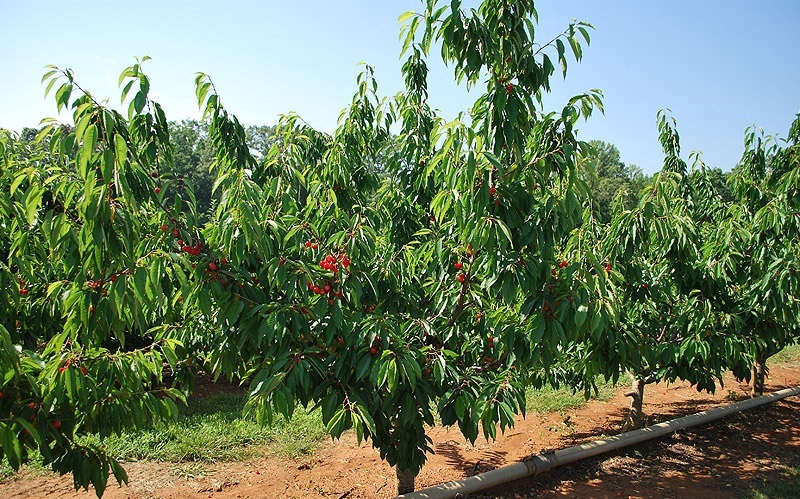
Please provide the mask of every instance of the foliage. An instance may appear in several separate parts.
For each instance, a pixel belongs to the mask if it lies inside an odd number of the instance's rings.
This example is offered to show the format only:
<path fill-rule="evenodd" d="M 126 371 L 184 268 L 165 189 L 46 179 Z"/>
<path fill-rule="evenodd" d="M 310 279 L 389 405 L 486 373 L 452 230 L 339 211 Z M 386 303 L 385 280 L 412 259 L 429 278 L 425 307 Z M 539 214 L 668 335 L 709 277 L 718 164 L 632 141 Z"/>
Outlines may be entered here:
<path fill-rule="evenodd" d="M 764 365 L 767 359 L 799 339 L 798 319 L 800 315 L 800 271 L 800 168 L 800 114 L 790 128 L 788 139 L 782 141 L 774 137 L 766 137 L 755 129 L 748 129 L 745 139 L 745 151 L 739 166 L 729 182 L 735 200 L 727 205 L 724 217 L 705 250 L 705 257 L 714 271 L 715 277 L 725 285 L 720 287 L 720 295 L 729 306 L 728 321 L 756 368 L 755 393 L 763 383 Z M 749 372 L 738 372 L 740 378 L 750 378 Z"/>
<path fill-rule="evenodd" d="M 56 472 L 73 472 L 76 488 L 92 485 L 100 496 L 110 475 L 124 482 L 126 473 L 98 442 L 133 429 L 152 428 L 176 418 L 197 370 L 251 382 L 245 410 L 262 425 L 310 406 L 319 407 L 325 431 L 336 438 L 349 429 L 372 444 L 401 477 L 417 474 L 431 449 L 426 424 L 457 425 L 467 439 L 493 438 L 527 408 L 526 388 L 560 384 L 590 393 L 598 374 L 615 381 L 622 367 L 641 379 L 687 379 L 708 390 L 727 368 L 745 377 L 747 364 L 797 341 L 798 119 L 784 148 L 749 135 L 741 173 L 730 181 L 734 203 L 725 204 L 718 177 L 698 160 L 691 171 L 682 159 L 674 120 L 660 112 L 658 125 L 666 164 L 633 206 L 615 212 L 609 227 L 592 214 L 589 181 L 578 164 L 591 150 L 575 136 L 575 124 L 602 106 L 599 90 L 575 96 L 558 112 L 547 112 L 541 103 L 558 65 L 565 76 L 569 58 L 580 60 L 592 26 L 576 21 L 543 45 L 534 38 L 537 14 L 531 0 L 485 0 L 477 10 L 428 0 L 425 12 L 401 15 L 405 89 L 392 98 L 381 97 L 370 65 L 357 76 L 355 94 L 332 134 L 314 130 L 293 114 L 282 117 L 276 128 L 246 128 L 224 107 L 209 75 L 197 74 L 196 94 L 204 120 L 172 124 L 149 95 L 150 83 L 139 60 L 120 74 L 125 116 L 94 100 L 68 70 L 49 67 L 43 79 L 59 110 L 72 110 L 70 126 L 50 122 L 31 140 L 0 131 L 0 433 L 3 455 L 15 469 L 36 449 Z M 455 121 L 447 122 L 428 104 L 427 61 L 435 45 L 457 81 L 475 89 L 476 102 Z M 607 146 L 607 178 L 631 177 Z M 193 185 L 215 202 L 202 214 Z M 208 168 L 214 181 L 207 182 L 197 167 Z"/>

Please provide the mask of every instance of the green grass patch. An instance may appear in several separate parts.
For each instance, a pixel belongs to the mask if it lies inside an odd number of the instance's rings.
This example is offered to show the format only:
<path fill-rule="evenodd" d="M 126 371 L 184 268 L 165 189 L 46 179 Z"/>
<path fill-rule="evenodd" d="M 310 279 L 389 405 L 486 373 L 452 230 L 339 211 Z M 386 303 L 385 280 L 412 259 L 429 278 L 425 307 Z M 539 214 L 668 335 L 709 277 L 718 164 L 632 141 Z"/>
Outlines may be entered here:
<path fill-rule="evenodd" d="M 108 437 L 102 441 L 96 436 L 84 437 L 83 443 L 105 446 L 109 455 L 120 461 L 150 460 L 180 463 L 191 462 L 241 461 L 262 456 L 292 457 L 311 453 L 327 437 L 319 409 L 311 412 L 299 408 L 290 421 L 280 417 L 275 419 L 272 424 L 262 428 L 253 418 L 243 419 L 242 412 L 246 398 L 246 394 L 219 394 L 203 398 L 189 399 L 187 407 L 181 407 L 179 416 L 176 421 Z M 27 470 L 46 470 L 37 452 L 26 465 Z M 0 463 L 0 481 L 15 473 L 4 458 Z"/>
<path fill-rule="evenodd" d="M 748 494 L 744 496 L 748 499 L 791 499 L 800 497 L 800 466 L 789 470 L 781 479 L 755 487 L 751 488 Z"/>
<path fill-rule="evenodd" d="M 800 363 L 800 345 L 792 345 L 785 348 L 780 352 L 776 354 L 769 359 L 767 363 Z"/>
<path fill-rule="evenodd" d="M 193 461 L 211 462 L 216 461 L 241 461 L 262 455 L 295 456 L 312 452 L 326 436 L 319 411 L 309 412 L 303 409 L 297 410 L 290 421 L 278 417 L 271 425 L 262 428 L 253 418 L 242 419 L 242 411 L 246 398 L 246 394 L 220 394 L 202 398 L 190 399 L 187 407 L 182 409 L 179 417 L 175 422 L 156 425 L 152 428 L 135 431 L 104 439 L 103 444 L 110 455 L 120 460 L 150 460 L 180 462 Z M 93 436 L 92 443 L 99 444 L 100 440 Z"/>
<path fill-rule="evenodd" d="M 557 389 L 549 387 L 538 389 L 528 389 L 526 395 L 527 409 L 538 413 L 557 412 L 583 406 L 586 402 L 583 392 L 574 393 L 571 389 L 562 387 Z M 590 399 L 605 400 L 610 399 L 614 392 L 614 384 L 610 382 L 601 381 L 597 385 L 598 393 L 593 393 Z"/>

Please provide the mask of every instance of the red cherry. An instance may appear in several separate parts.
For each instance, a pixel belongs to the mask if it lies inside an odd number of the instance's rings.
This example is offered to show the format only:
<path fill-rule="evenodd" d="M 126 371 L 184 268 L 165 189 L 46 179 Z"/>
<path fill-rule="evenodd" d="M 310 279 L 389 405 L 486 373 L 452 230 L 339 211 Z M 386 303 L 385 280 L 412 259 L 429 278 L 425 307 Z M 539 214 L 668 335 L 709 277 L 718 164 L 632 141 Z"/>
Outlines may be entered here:
<path fill-rule="evenodd" d="M 152 172 L 151 174 L 152 178 L 158 178 L 158 173 L 156 172 Z"/>
<path fill-rule="evenodd" d="M 459 273 L 457 277 L 458 282 L 463 283 L 466 279 L 466 275 L 463 273 Z"/>
<path fill-rule="evenodd" d="M 161 193 L 160 192 L 160 188 L 158 187 L 157 187 L 154 189 L 154 193 L 157 194 Z"/>
<path fill-rule="evenodd" d="M 372 355 L 376 355 L 378 352 L 378 348 L 374 346 L 373 346 L 370 348 L 370 352 Z"/>
<path fill-rule="evenodd" d="M 514 85 L 512 83 L 508 83 L 505 87 L 505 89 L 507 93 L 508 94 L 512 93 L 514 89 Z"/>
<path fill-rule="evenodd" d="M 168 230 L 168 226 L 166 224 L 162 224 L 161 227 L 161 231 L 166 232 Z"/>
<path fill-rule="evenodd" d="M 568 266 L 568 262 L 564 260 L 562 260 L 559 265 L 562 268 L 564 268 Z"/>
<path fill-rule="evenodd" d="M 210 271 L 212 271 L 212 272 L 217 270 L 217 265 L 213 262 L 209 262 L 207 266 Z"/>
<path fill-rule="evenodd" d="M 174 228 L 173 227 L 172 232 L 173 237 L 179 237 L 180 233 L 180 231 L 178 228 Z"/>
<path fill-rule="evenodd" d="M 557 276 L 557 271 L 555 268 L 551 270 L 552 277 L 553 276 Z"/>
<path fill-rule="evenodd" d="M 58 420 L 55 420 L 53 424 L 56 429 L 59 429 L 62 425 L 61 421 L 57 419 Z"/>
<path fill-rule="evenodd" d="M 348 257 L 344 257 L 341 261 L 343 267 L 348 267 L 351 265 L 351 261 Z"/>
<path fill-rule="evenodd" d="M 495 196 L 497 188 L 493 186 L 489 189 L 490 196 Z"/>
<path fill-rule="evenodd" d="M 59 367 L 58 372 L 59 374 L 62 373 L 68 369 L 68 367 L 66 366 L 61 366 L 63 367 Z"/>
<path fill-rule="evenodd" d="M 177 302 L 181 302 L 183 301 L 183 297 L 182 296 L 178 296 L 177 298 Z"/>
<path fill-rule="evenodd" d="M 324 293 L 328 293 L 331 289 L 331 286 L 329 285 L 325 285 L 323 288 Z"/>
<path fill-rule="evenodd" d="M 318 249 L 318 245 L 317 243 L 313 243 L 311 247 L 315 250 Z"/>
<path fill-rule="evenodd" d="M 608 263 L 604 266 L 604 270 L 607 272 L 610 272 L 612 267 L 610 263 Z"/>
<path fill-rule="evenodd" d="M 463 265 L 463 263 L 459 261 L 453 263 L 453 267 L 457 270 L 458 270 L 462 269 Z"/>
<path fill-rule="evenodd" d="M 342 338 L 338 338 L 337 341 L 340 345 L 344 345 L 344 340 Z"/>
<path fill-rule="evenodd" d="M 481 319 L 483 315 L 482 312 L 478 312 L 476 315 L 476 319 L 479 320 Z"/>
<path fill-rule="evenodd" d="M 304 244 L 306 248 L 310 248 L 311 247 L 313 243 L 309 240 L 307 240 Z"/>
<path fill-rule="evenodd" d="M 27 295 L 29 291 L 28 290 L 23 288 L 19 290 L 20 295 L 26 296 Z"/>
<path fill-rule="evenodd" d="M 223 257 L 220 261 L 220 264 L 225 265 L 227 263 L 227 259 Z"/>
<path fill-rule="evenodd" d="M 329 306 L 333 306 L 334 304 L 334 300 L 333 298 L 329 298 L 328 301 Z"/>

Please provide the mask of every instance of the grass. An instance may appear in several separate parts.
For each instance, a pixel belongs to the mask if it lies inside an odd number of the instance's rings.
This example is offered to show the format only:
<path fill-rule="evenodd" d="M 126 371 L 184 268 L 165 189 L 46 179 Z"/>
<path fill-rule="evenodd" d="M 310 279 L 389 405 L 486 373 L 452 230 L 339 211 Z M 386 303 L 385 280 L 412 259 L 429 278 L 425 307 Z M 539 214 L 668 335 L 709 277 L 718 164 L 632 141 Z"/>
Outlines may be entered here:
<path fill-rule="evenodd" d="M 242 461 L 262 455 L 293 456 L 311 453 L 326 435 L 319 411 L 309 412 L 299 409 L 290 421 L 278 417 L 271 425 L 263 428 L 252 418 L 242 419 L 242 411 L 246 398 L 246 394 L 219 394 L 203 398 L 190 399 L 188 407 L 183 409 L 177 421 L 166 424 L 160 424 L 150 428 L 107 438 L 103 443 L 110 455 L 120 460 L 148 460 L 184 462 Z M 96 438 L 93 443 L 100 444 Z"/>
<path fill-rule="evenodd" d="M 771 357 L 768 361 L 768 363 L 795 363 L 800 362 L 800 345 L 792 345 L 785 348 L 780 352 Z"/>
<path fill-rule="evenodd" d="M 532 411 L 539 413 L 554 412 L 560 412 L 565 410 L 579 407 L 585 404 L 586 400 L 582 392 L 574 393 L 570 388 L 561 388 L 557 389 L 546 387 L 538 390 L 534 389 L 528 389 L 526 396 L 527 408 Z M 592 394 L 591 399 L 604 400 L 608 400 L 613 395 L 614 389 L 613 383 L 601 381 L 597 384 L 598 392 Z"/>
<path fill-rule="evenodd" d="M 787 499 L 800 497 L 800 467 L 794 467 L 789 469 L 782 479 L 751 488 L 749 492 L 745 497 L 748 499 Z"/>
<path fill-rule="evenodd" d="M 320 442 L 327 437 L 319 410 L 311 412 L 301 409 L 297 410 L 290 421 L 278 417 L 271 425 L 262 428 L 253 418 L 242 419 L 242 411 L 246 398 L 246 394 L 219 394 L 202 398 L 190 399 L 187 407 L 182 407 L 177 421 L 106 438 L 102 443 L 109 455 L 120 461 L 151 460 L 181 463 L 207 463 L 219 461 L 241 461 L 267 455 L 271 456 L 290 457 L 312 453 Z M 0 464 L 0 481 L 15 473 L 4 458 Z M 35 471 L 44 469 L 39 456 L 33 454 L 26 468 Z M 85 437 L 84 443 L 102 444 L 97 436 Z"/>

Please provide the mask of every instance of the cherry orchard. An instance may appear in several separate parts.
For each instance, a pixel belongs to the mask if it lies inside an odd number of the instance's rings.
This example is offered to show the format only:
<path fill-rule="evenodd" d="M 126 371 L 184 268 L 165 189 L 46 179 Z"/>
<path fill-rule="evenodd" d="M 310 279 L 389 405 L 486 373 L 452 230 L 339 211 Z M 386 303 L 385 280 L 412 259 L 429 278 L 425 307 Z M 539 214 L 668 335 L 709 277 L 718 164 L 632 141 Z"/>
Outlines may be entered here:
<path fill-rule="evenodd" d="M 289 416 L 297 404 L 318 403 L 329 432 L 335 437 L 351 427 L 359 438 L 368 438 L 389 463 L 397 467 L 400 493 L 413 489 L 413 480 L 431 449 L 424 429 L 439 416 L 445 425 L 457 424 L 467 438 L 494 437 L 498 422 L 501 430 L 513 424 L 514 413 L 524 410 L 524 388 L 532 375 L 548 368 L 567 345 L 593 325 L 600 332 L 608 321 L 604 280 L 596 259 L 575 257 L 572 264 L 560 265 L 559 247 L 579 223 L 586 187 L 576 175 L 574 123 L 601 103 L 595 92 L 573 98 L 559 114 L 541 112 L 538 100 L 547 89 L 557 61 L 566 70 L 565 45 L 580 59 L 580 41 L 588 41 L 587 25 L 577 22 L 544 46 L 533 45 L 533 4 L 487 2 L 477 11 L 463 12 L 457 2 L 441 8 L 430 2 L 425 13 L 403 15 L 406 90 L 391 99 L 380 99 L 370 66 L 358 77 L 356 94 L 332 135 L 317 132 L 292 115 L 283 118 L 277 129 L 279 139 L 261 165 L 250 157 L 241 125 L 224 108 L 210 78 L 198 75 L 198 98 L 211 124 L 209 133 L 218 152 L 214 169 L 222 197 L 213 221 L 203 230 L 206 246 L 228 257 L 227 286 L 201 287 L 188 299 L 217 336 L 208 343 L 212 363 L 219 373 L 252 379 L 249 408 L 263 421 L 277 413 Z M 458 80 L 486 87 L 470 111 L 471 123 L 442 121 L 428 105 L 426 58 L 435 39 Z"/>

